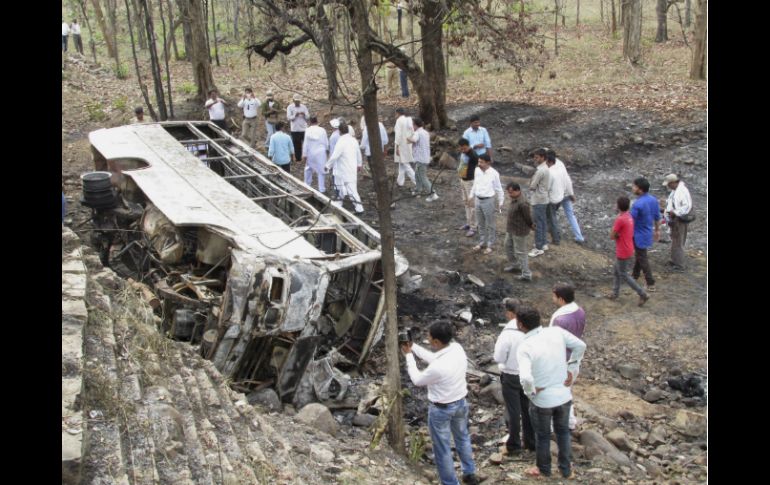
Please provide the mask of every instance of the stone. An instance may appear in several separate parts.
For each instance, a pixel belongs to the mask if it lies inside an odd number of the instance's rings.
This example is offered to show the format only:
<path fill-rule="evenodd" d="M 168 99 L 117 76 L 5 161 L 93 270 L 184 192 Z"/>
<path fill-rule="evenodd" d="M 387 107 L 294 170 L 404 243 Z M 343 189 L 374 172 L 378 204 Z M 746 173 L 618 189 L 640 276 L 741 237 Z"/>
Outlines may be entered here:
<path fill-rule="evenodd" d="M 498 404 L 504 405 L 505 402 L 503 396 L 501 382 L 494 382 L 483 388 L 480 392 L 480 395 L 483 396 L 494 399 Z"/>
<path fill-rule="evenodd" d="M 271 388 L 267 388 L 257 391 L 252 392 L 246 396 L 250 405 L 258 404 L 270 411 L 280 412 L 282 409 L 282 403 L 275 390 Z"/>
<path fill-rule="evenodd" d="M 677 413 L 674 420 L 673 427 L 678 431 L 686 436 L 697 437 L 705 435 L 706 431 L 706 419 L 705 415 L 681 409 Z"/>
<path fill-rule="evenodd" d="M 335 457 L 334 453 L 330 449 L 325 446 L 320 445 L 316 444 L 311 444 L 310 449 L 310 457 L 314 459 L 316 462 L 323 463 L 328 463 L 333 461 Z"/>
<path fill-rule="evenodd" d="M 566 140 L 570 140 L 574 137 L 573 136 L 571 133 L 567 132 L 563 132 L 561 135 L 562 138 Z"/>
<path fill-rule="evenodd" d="M 319 403 L 310 403 L 305 406 L 297 413 L 296 417 L 297 421 L 304 423 L 335 437 L 338 430 L 338 424 L 327 407 Z"/>
<path fill-rule="evenodd" d="M 619 450 L 626 451 L 632 451 L 636 449 L 637 445 L 630 440 L 624 431 L 618 428 L 616 428 L 605 435 L 605 438 L 618 448 Z"/>
<path fill-rule="evenodd" d="M 513 148 L 508 146 L 502 146 L 498 148 L 498 151 L 503 152 L 512 152 L 513 150 Z"/>
<path fill-rule="evenodd" d="M 663 472 L 660 467 L 651 461 L 644 461 L 643 465 L 648 474 L 654 478 L 663 476 Z"/>
<path fill-rule="evenodd" d="M 642 144 L 644 141 L 642 137 L 637 135 L 637 136 L 632 137 L 632 140 L 633 142 L 638 144 Z"/>
<path fill-rule="evenodd" d="M 369 414 L 356 414 L 351 422 L 355 426 L 367 428 L 369 427 L 376 421 L 377 417 L 373 415 Z"/>
<path fill-rule="evenodd" d="M 495 453 L 493 453 L 489 458 L 490 463 L 497 465 L 503 463 L 504 459 L 503 454 L 499 452 Z"/>
<path fill-rule="evenodd" d="M 628 457 L 617 449 L 613 444 L 608 441 L 598 432 L 594 430 L 586 430 L 580 433 L 580 444 L 585 446 L 585 453 L 587 458 L 592 460 L 602 455 L 606 455 L 611 461 L 621 466 L 626 466 L 631 467 L 633 465 Z"/>
<path fill-rule="evenodd" d="M 655 426 L 649 433 L 646 440 L 648 444 L 653 445 L 661 444 L 666 442 L 666 437 L 667 433 L 664 427 L 660 425 Z"/>
<path fill-rule="evenodd" d="M 661 400 L 664 396 L 663 391 L 657 388 L 653 388 L 644 394 L 643 399 L 648 402 L 652 403 Z"/>
<path fill-rule="evenodd" d="M 638 365 L 631 363 L 624 364 L 619 364 L 616 369 L 623 377 L 629 379 L 633 379 L 641 376 L 641 369 Z"/>

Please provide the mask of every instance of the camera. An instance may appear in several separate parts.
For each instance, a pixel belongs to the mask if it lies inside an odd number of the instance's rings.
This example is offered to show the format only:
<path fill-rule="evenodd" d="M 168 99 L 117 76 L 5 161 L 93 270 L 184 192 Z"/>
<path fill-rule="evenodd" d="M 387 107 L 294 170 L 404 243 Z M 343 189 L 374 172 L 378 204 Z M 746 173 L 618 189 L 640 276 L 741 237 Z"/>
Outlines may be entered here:
<path fill-rule="evenodd" d="M 398 335 L 398 340 L 399 344 L 413 342 L 413 329 L 408 327 L 399 330 Z"/>

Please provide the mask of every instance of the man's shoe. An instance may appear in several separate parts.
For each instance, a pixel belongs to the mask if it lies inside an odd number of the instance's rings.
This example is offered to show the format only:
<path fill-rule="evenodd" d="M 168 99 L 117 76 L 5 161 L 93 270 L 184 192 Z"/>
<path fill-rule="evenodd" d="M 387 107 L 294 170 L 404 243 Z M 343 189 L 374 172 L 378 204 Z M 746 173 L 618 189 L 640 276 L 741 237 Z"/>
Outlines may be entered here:
<path fill-rule="evenodd" d="M 552 244 L 556 246 L 559 246 L 560 245 L 560 241 L 552 241 L 551 245 Z"/>
<path fill-rule="evenodd" d="M 425 199 L 427 202 L 431 202 L 436 200 L 440 197 L 435 193 L 434 193 Z"/>
<path fill-rule="evenodd" d="M 471 474 L 469 475 L 463 475 L 462 480 L 463 484 L 474 485 L 478 485 L 480 482 L 478 478 L 475 474 Z"/>
<path fill-rule="evenodd" d="M 609 293 L 603 296 L 606 296 L 604 297 L 610 300 L 617 300 L 619 297 L 619 295 L 613 293 Z"/>
<path fill-rule="evenodd" d="M 470 225 L 466 224 L 462 226 L 458 229 L 466 231 L 469 230 L 470 230 Z"/>
<path fill-rule="evenodd" d="M 531 282 L 532 280 L 531 276 L 520 276 L 516 279 L 519 281 L 526 282 Z"/>
<path fill-rule="evenodd" d="M 517 267 L 514 265 L 508 265 L 507 267 L 506 265 L 503 269 L 504 272 L 513 272 L 517 270 Z"/>
<path fill-rule="evenodd" d="M 582 246 L 583 245 L 587 244 L 586 243 L 585 239 L 581 240 L 575 240 L 575 243 Z"/>
<path fill-rule="evenodd" d="M 529 258 L 530 257 L 536 257 L 540 255 L 544 254 L 544 250 L 538 249 L 536 248 L 532 250 L 528 253 Z"/>
<path fill-rule="evenodd" d="M 545 244 L 541 249 L 543 250 L 541 251 L 545 251 L 549 250 L 549 248 L 548 244 Z"/>
<path fill-rule="evenodd" d="M 476 235 L 476 231 L 472 230 L 474 229 L 470 229 L 466 232 L 465 236 L 468 237 L 472 237 Z"/>
<path fill-rule="evenodd" d="M 652 285 L 646 285 L 646 289 L 647 293 L 652 293 L 656 291 L 655 287 L 656 288 L 654 284 Z"/>
<path fill-rule="evenodd" d="M 640 296 L 640 299 L 638 303 L 638 306 L 641 307 L 651 298 L 649 296 L 645 294 L 645 295 Z"/>

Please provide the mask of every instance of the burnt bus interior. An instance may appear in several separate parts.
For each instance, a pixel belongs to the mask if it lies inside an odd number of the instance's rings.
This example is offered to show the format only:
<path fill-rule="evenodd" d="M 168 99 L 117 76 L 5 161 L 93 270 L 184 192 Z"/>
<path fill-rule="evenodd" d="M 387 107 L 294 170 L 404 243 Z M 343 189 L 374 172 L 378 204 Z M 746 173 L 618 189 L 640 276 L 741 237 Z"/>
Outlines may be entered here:
<path fill-rule="evenodd" d="M 147 297 L 162 318 L 161 331 L 172 338 L 192 342 L 233 382 L 233 387 L 244 392 L 273 386 L 284 401 L 291 400 L 302 380 L 322 399 L 343 398 L 345 388 L 338 374 L 361 365 L 382 333 L 384 298 L 378 233 L 347 211 L 333 206 L 328 198 L 288 174 L 254 150 L 209 122 L 167 122 L 112 129 L 117 144 L 126 130 L 145 141 L 158 142 L 158 125 L 172 138 L 160 135 L 161 145 L 178 141 L 190 155 L 175 155 L 175 164 L 199 164 L 208 168 L 195 174 L 222 178 L 253 202 L 255 213 L 263 210 L 283 222 L 248 235 L 260 243 L 246 255 L 231 234 L 208 224 L 175 224 L 152 202 L 157 193 L 145 193 L 131 174 L 163 162 L 164 147 L 151 145 L 160 158 L 153 162 L 124 156 L 110 158 L 109 136 L 92 137 L 92 148 L 96 169 L 109 172 L 115 195 L 114 203 L 92 208 L 94 229 L 92 239 L 104 263 L 123 276 L 134 279 L 154 294 Z M 292 259 L 280 256 L 280 247 L 259 238 L 269 231 L 291 232 L 287 245 L 295 239 L 310 249 Z M 406 261 L 397 254 L 397 275 L 406 271 Z M 187 190 L 187 185 L 169 183 L 168 191 Z M 313 375 L 304 375 L 308 369 L 314 369 Z"/>

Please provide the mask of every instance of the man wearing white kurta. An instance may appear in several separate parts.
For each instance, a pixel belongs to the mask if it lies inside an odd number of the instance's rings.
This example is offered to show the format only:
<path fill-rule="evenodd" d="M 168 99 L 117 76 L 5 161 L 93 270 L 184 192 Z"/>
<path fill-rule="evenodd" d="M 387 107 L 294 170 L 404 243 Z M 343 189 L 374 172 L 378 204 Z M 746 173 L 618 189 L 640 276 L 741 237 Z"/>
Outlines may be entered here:
<path fill-rule="evenodd" d="M 290 123 L 290 129 L 295 151 L 295 158 L 300 159 L 302 155 L 302 146 L 304 139 L 304 133 L 307 128 L 307 121 L 310 116 L 308 108 L 303 104 L 301 104 L 301 97 L 295 94 L 293 97 L 293 103 L 287 107 L 287 118 Z"/>
<path fill-rule="evenodd" d="M 338 200 L 331 202 L 335 205 L 341 207 L 345 197 L 349 196 L 353 201 L 356 213 L 362 213 L 364 210 L 357 189 L 357 173 L 362 164 L 363 166 L 361 152 L 357 140 L 349 132 L 349 127 L 345 124 L 339 124 L 339 130 L 341 135 L 336 142 L 333 152 L 326 163 L 326 169 L 332 168 L 333 180 L 333 184 L 338 196 Z"/>
<path fill-rule="evenodd" d="M 412 183 L 416 185 L 415 173 L 410 163 L 414 161 L 411 143 L 413 143 L 414 137 L 414 131 L 411 118 L 406 116 L 404 108 L 397 108 L 396 111 L 398 117 L 394 126 L 395 148 L 394 161 L 399 164 L 398 169 L 397 184 L 402 187 L 405 182 L 405 176 L 408 176 Z"/>
<path fill-rule="evenodd" d="M 306 129 L 304 139 L 302 151 L 302 159 L 306 164 L 304 171 L 304 182 L 308 185 L 312 184 L 313 173 L 317 174 L 318 184 L 318 190 L 323 193 L 325 190 L 325 167 L 329 146 L 329 141 L 326 131 L 318 125 L 317 118 L 314 116 L 309 119 L 310 126 Z"/>

